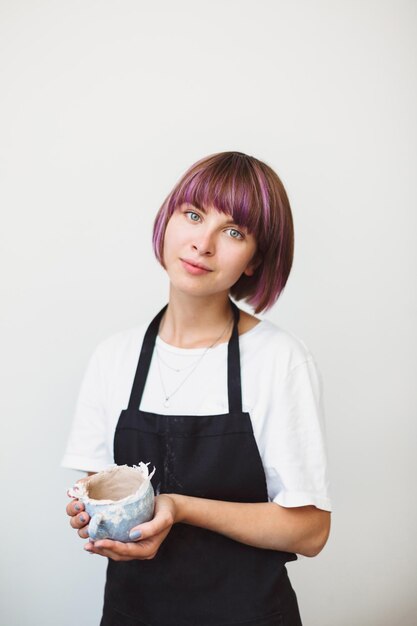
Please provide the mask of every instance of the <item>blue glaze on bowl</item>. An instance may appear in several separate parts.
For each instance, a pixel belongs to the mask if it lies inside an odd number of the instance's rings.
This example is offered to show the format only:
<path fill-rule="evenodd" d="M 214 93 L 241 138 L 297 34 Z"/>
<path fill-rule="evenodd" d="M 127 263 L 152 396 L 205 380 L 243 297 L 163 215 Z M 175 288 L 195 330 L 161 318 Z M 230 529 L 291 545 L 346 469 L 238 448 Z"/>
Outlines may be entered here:
<path fill-rule="evenodd" d="M 94 503 L 89 500 L 84 501 L 85 509 L 91 518 L 89 524 L 88 529 L 89 537 L 93 540 L 106 539 L 110 539 L 122 542 L 130 542 L 129 534 L 133 527 L 152 519 L 154 508 L 154 490 L 150 482 L 148 488 L 142 496 L 135 500 L 127 503 L 117 502 L 102 504 L 98 501 Z"/>

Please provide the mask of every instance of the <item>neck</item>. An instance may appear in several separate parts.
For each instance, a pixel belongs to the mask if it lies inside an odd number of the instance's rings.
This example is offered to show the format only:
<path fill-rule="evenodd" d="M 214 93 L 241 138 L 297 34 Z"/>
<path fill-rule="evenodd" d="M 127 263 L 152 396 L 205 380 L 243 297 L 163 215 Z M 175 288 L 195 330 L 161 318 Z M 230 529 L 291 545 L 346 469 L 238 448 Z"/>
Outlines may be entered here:
<path fill-rule="evenodd" d="M 210 346 L 224 330 L 224 334 L 219 338 L 219 344 L 229 340 L 233 326 L 233 317 L 228 294 L 217 294 L 207 297 L 192 297 L 176 292 L 171 287 L 168 307 L 160 326 L 159 335 L 166 343 L 183 348 L 198 348 Z"/>

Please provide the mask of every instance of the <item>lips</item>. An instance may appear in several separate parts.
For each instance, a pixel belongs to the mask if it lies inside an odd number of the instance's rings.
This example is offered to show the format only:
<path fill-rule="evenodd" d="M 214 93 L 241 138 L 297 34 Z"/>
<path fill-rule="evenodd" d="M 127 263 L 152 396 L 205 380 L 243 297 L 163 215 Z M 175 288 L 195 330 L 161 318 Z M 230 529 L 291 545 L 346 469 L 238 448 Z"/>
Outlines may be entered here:
<path fill-rule="evenodd" d="M 194 276 L 199 276 L 206 275 L 214 270 L 212 270 L 203 264 L 190 260 L 192 259 L 180 259 L 182 265 L 187 274 Z"/>
<path fill-rule="evenodd" d="M 200 263 L 198 263 L 190 259 L 182 259 L 180 260 L 194 267 L 204 270 L 208 271 L 212 271 L 210 268 Z"/>

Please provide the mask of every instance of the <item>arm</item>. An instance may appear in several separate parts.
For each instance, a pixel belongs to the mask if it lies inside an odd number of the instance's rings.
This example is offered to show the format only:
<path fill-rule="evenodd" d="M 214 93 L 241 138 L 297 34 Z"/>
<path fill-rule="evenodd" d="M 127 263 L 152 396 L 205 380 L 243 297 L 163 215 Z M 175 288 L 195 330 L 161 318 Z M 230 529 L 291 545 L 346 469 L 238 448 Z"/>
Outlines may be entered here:
<path fill-rule="evenodd" d="M 208 529 L 222 534 L 232 539 L 255 547 L 299 553 L 305 556 L 316 556 L 323 548 L 329 535 L 330 527 L 330 513 L 312 506 L 285 508 L 273 502 L 257 503 L 235 503 L 204 499 L 174 494 L 169 495 L 174 500 L 176 512 L 176 522 L 181 522 Z"/>
<path fill-rule="evenodd" d="M 124 561 L 136 559 L 152 559 L 155 555 L 174 523 L 181 522 L 218 532 L 243 543 L 256 547 L 295 552 L 307 556 L 316 556 L 326 544 L 330 526 L 330 513 L 311 506 L 286 509 L 272 502 L 258 503 L 235 503 L 197 498 L 175 494 L 163 495 L 156 497 L 155 515 L 153 519 L 132 529 L 132 542 L 123 543 L 106 540 L 86 543 L 85 548 L 88 552 L 99 554 L 115 560 Z"/>

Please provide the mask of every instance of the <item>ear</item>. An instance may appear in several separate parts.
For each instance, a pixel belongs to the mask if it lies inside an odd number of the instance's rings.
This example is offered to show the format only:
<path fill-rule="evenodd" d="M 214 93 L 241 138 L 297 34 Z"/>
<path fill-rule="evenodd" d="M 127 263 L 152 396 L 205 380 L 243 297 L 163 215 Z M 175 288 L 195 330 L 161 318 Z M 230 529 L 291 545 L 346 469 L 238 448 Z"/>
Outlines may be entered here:
<path fill-rule="evenodd" d="M 247 267 L 243 273 L 244 275 L 248 276 L 252 276 L 254 273 L 256 268 L 252 268 L 254 267 L 251 265 Z"/>
<path fill-rule="evenodd" d="M 261 263 L 262 259 L 259 254 L 255 254 L 255 256 L 251 262 L 250 262 L 246 268 L 243 273 L 247 276 L 252 276 Z"/>

